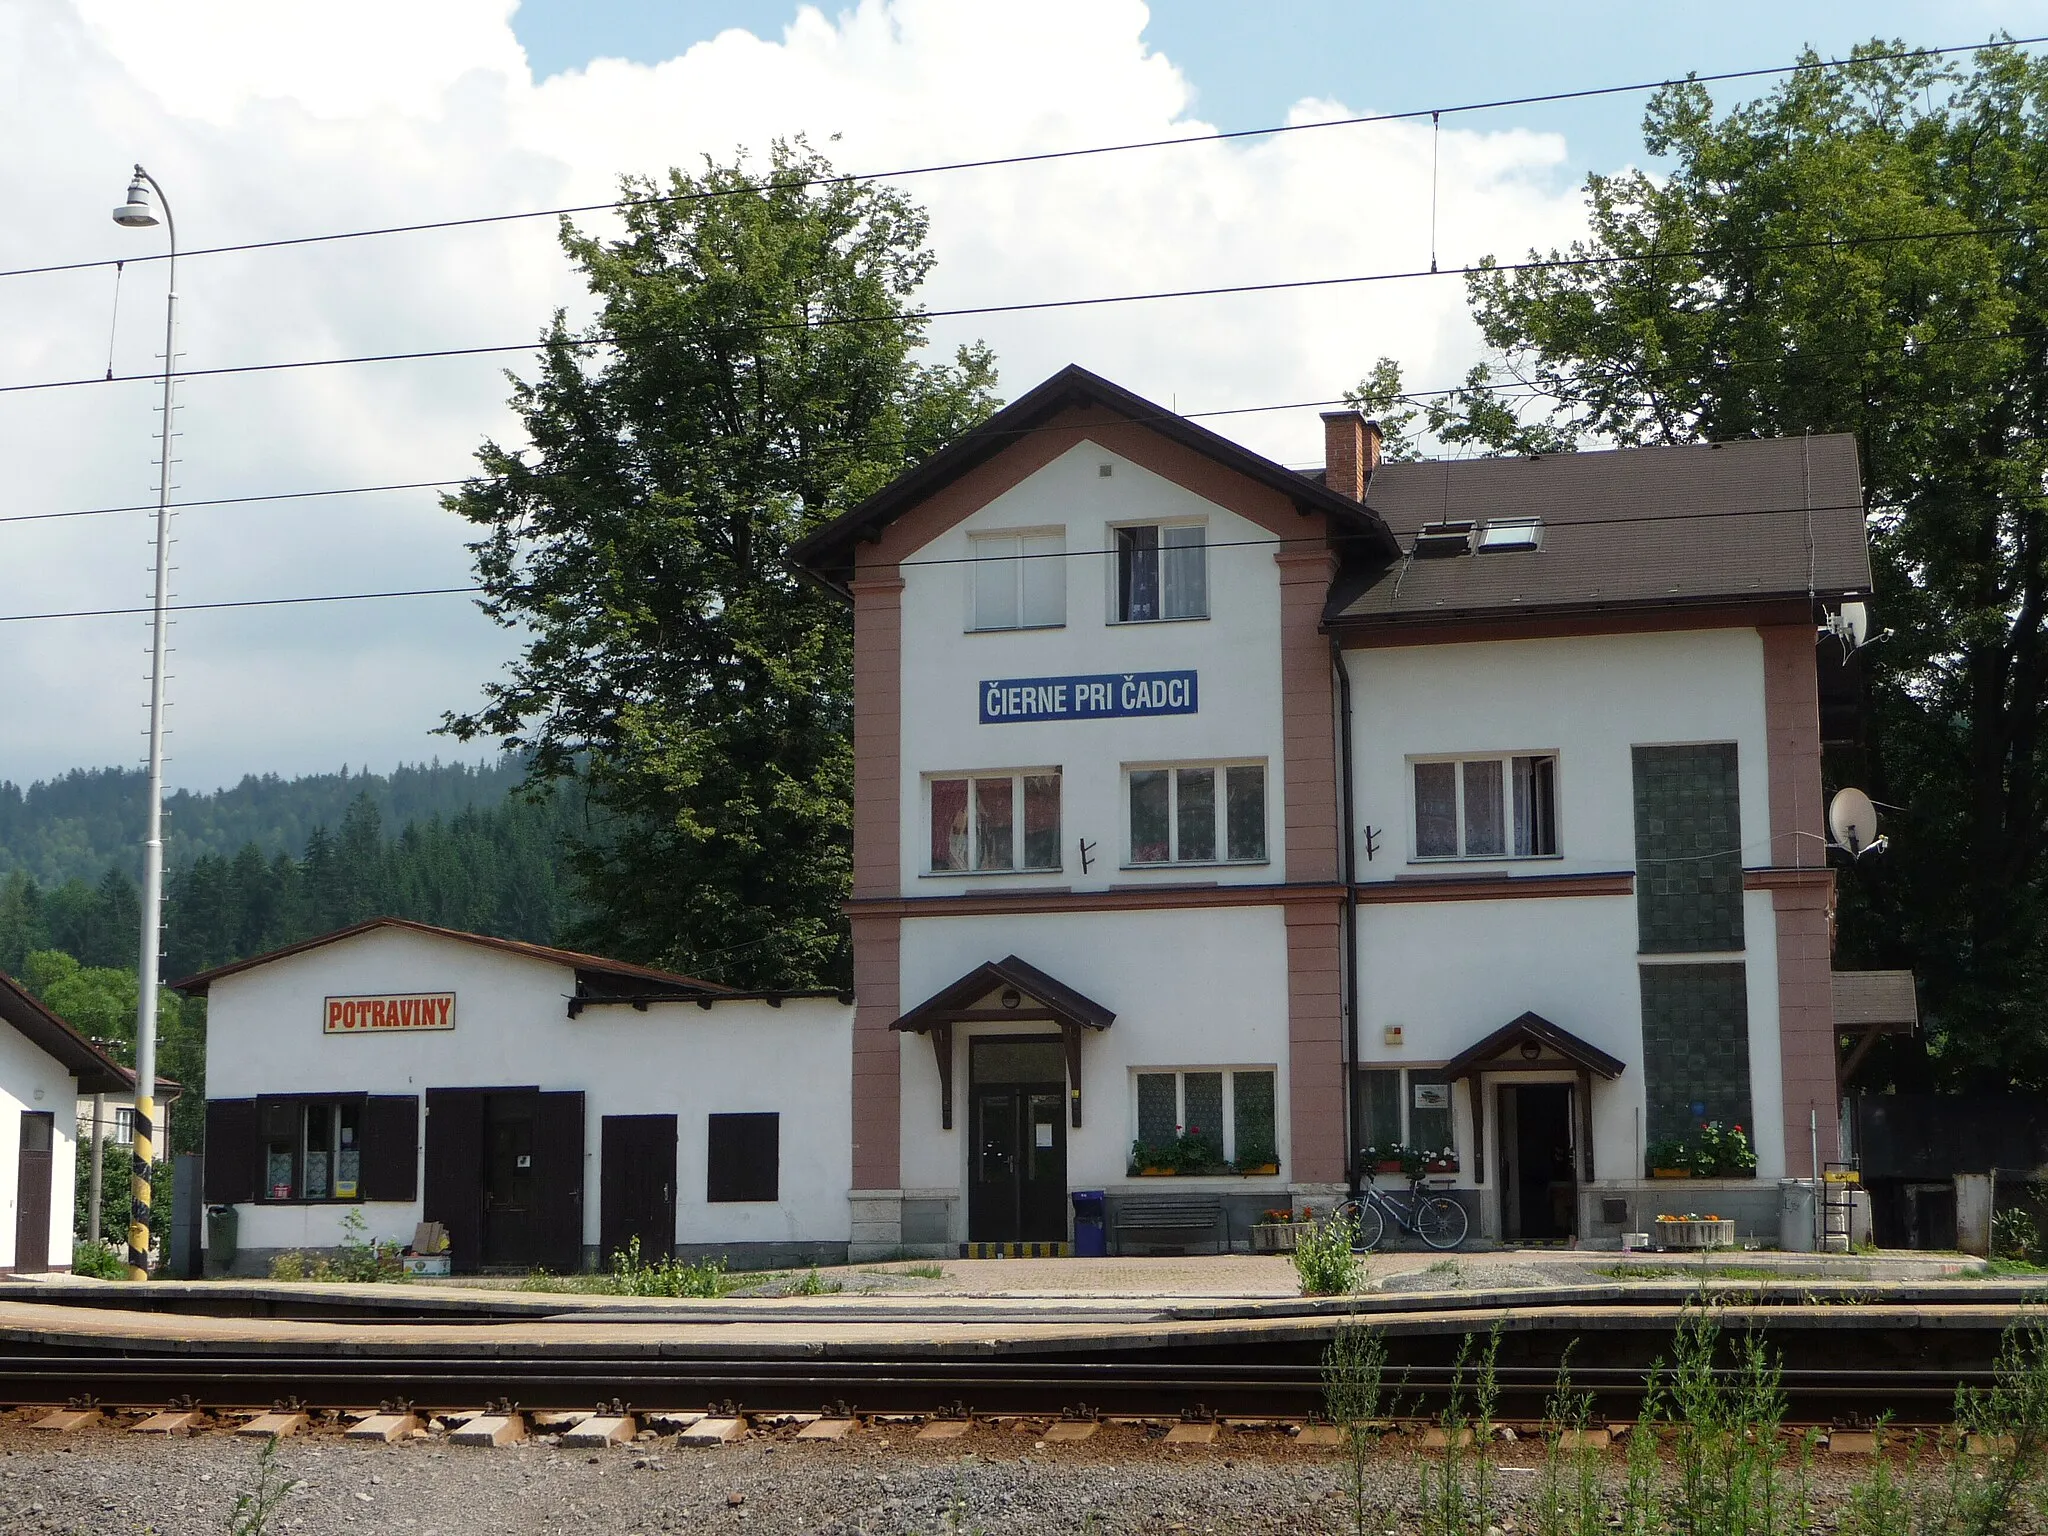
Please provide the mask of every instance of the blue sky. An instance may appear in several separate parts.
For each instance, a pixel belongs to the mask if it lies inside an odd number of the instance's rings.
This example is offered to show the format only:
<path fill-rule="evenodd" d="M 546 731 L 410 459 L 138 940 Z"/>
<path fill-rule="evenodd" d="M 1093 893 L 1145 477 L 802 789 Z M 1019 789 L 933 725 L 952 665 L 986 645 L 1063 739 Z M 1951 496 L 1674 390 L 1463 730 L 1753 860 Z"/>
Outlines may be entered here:
<path fill-rule="evenodd" d="M 1710 5 L 1543 3 L 1387 4 L 1380 0 L 1154 0 L 1145 39 L 1179 65 L 1197 90 L 1192 113 L 1228 131 L 1283 121 L 1288 108 L 1305 97 L 1329 98 L 1380 111 L 1425 108 L 1776 65 L 1809 46 L 1831 58 L 1874 36 L 1932 47 L 1983 41 L 2001 29 L 2018 36 L 2048 32 L 2048 3 L 1932 3 L 1910 0 L 1793 4 L 1730 0 Z M 512 24 L 537 77 L 575 68 L 603 55 L 656 63 L 733 27 L 775 38 L 797 9 L 787 0 L 521 0 Z M 1498 115 L 1523 126 L 1566 134 L 1576 169 L 1603 169 L 1641 160 L 1639 95 L 1510 110 Z M 828 2 L 816 7 L 829 16 L 851 7 Z"/>

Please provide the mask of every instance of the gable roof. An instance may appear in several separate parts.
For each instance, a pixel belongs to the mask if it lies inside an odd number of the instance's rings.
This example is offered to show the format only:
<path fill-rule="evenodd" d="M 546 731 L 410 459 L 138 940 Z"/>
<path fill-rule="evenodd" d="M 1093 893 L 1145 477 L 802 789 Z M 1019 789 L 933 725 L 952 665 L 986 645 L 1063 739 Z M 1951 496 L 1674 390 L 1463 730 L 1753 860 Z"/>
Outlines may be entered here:
<path fill-rule="evenodd" d="M 891 1026 L 893 1030 L 922 1033 L 937 1023 L 954 1022 L 947 1016 L 964 1009 L 996 987 L 1013 987 L 1034 999 L 1061 1024 L 1098 1030 L 1106 1030 L 1115 1019 L 1114 1012 L 1012 954 L 1001 961 L 986 961 L 898 1018 Z"/>
<path fill-rule="evenodd" d="M 1391 557 L 1395 547 L 1384 523 L 1370 508 L 1322 484 L 1320 477 L 1303 476 L 1079 366 L 1069 365 L 955 440 L 850 511 L 797 542 L 789 552 L 794 563 L 842 593 L 854 567 L 854 547 L 957 478 L 1002 452 L 1025 434 L 1072 407 L 1094 405 L 1113 411 L 1288 497 L 1300 509 L 1326 513 L 1345 530 L 1366 536 L 1365 543 Z"/>
<path fill-rule="evenodd" d="M 1626 1064 L 1597 1047 L 1535 1013 L 1527 1012 L 1455 1056 L 1442 1070 L 1447 1079 L 1465 1077 L 1484 1069 L 1511 1048 L 1530 1041 L 1609 1081 L 1623 1074 Z"/>
<path fill-rule="evenodd" d="M 673 992 L 680 996 L 727 993 L 730 989 L 719 984 L 622 961 L 525 942 L 488 936 L 392 917 L 377 917 L 256 956 L 205 971 L 172 983 L 173 989 L 192 995 L 203 995 L 218 980 L 382 928 L 393 928 L 456 941 L 569 967 L 575 970 L 580 991 L 587 986 L 601 992 L 621 983 Z"/>
<path fill-rule="evenodd" d="M 4 972 L 0 972 L 0 1018 L 33 1044 L 64 1066 L 76 1079 L 81 1093 L 132 1093 L 135 1081 L 135 1072 L 115 1062 Z M 160 1087 L 169 1081 L 159 1078 Z"/>
<path fill-rule="evenodd" d="M 1700 606 L 1869 592 L 1872 580 L 1856 442 L 1848 433 L 1807 437 L 1496 458 L 1385 464 L 1372 471 L 1365 498 L 1408 550 L 1426 523 L 1538 518 L 1543 524 L 1539 549 L 1397 559 L 1389 566 L 1339 575 L 1325 611 L 1325 623 L 1338 630 L 1639 607 Z"/>

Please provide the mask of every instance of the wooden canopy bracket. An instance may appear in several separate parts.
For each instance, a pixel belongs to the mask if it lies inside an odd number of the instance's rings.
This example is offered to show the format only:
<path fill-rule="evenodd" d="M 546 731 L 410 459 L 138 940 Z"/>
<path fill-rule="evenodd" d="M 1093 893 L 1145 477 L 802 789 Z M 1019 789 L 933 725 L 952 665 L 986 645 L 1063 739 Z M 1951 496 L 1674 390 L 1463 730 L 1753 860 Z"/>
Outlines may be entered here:
<path fill-rule="evenodd" d="M 941 1129 L 950 1131 L 954 1124 L 953 1068 L 954 1061 L 953 1026 L 948 1021 L 931 1026 L 930 1034 L 936 1055 L 941 1091 Z"/>

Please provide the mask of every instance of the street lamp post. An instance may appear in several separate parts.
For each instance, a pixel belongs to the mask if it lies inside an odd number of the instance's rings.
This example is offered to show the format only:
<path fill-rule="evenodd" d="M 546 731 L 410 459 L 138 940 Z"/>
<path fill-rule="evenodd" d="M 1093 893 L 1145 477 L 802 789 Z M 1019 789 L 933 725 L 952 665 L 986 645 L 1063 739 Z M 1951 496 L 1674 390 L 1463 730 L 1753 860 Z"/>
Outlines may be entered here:
<path fill-rule="evenodd" d="M 170 242 L 161 414 L 159 495 L 155 528 L 155 558 L 148 740 L 148 778 L 139 964 L 130 1218 L 128 1229 L 127 1278 L 138 1282 L 148 1279 L 155 1132 L 154 1105 L 162 868 L 163 724 L 166 653 L 169 509 L 176 318 L 175 227 L 170 206 L 159 183 L 138 162 L 124 204 L 113 210 L 114 221 L 126 228 L 148 228 L 160 222 L 150 196 L 154 192 Z"/>

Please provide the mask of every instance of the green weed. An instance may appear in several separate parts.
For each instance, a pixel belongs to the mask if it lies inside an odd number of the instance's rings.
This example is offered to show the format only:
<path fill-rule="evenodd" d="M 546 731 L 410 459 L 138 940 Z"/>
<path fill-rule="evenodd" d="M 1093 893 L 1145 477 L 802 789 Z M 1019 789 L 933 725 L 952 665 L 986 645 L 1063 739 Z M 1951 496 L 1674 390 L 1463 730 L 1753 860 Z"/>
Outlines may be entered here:
<path fill-rule="evenodd" d="M 1352 1220 L 1333 1215 L 1328 1219 L 1312 1224 L 1298 1234 L 1297 1243 L 1292 1256 L 1303 1295 L 1341 1295 L 1357 1290 L 1361 1268 L 1353 1249 L 1357 1229 Z"/>
<path fill-rule="evenodd" d="M 1386 1354 L 1384 1341 L 1378 1330 L 1354 1323 L 1343 1324 L 1324 1351 L 1321 1363 L 1325 1405 L 1330 1419 L 1342 1432 L 1348 1458 L 1346 1469 L 1355 1536 L 1363 1536 L 1366 1527 L 1367 1489 L 1366 1465 L 1372 1444 L 1367 1432 L 1381 1414 Z"/>
<path fill-rule="evenodd" d="M 298 1480 L 285 1478 L 274 1463 L 279 1440 L 273 1435 L 266 1442 L 258 1456 L 256 1486 L 238 1495 L 228 1521 L 229 1536 L 266 1536 L 271 1519 L 289 1496 L 300 1485 Z"/>

